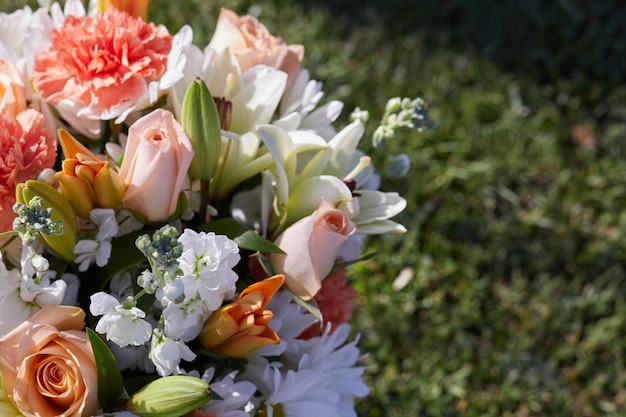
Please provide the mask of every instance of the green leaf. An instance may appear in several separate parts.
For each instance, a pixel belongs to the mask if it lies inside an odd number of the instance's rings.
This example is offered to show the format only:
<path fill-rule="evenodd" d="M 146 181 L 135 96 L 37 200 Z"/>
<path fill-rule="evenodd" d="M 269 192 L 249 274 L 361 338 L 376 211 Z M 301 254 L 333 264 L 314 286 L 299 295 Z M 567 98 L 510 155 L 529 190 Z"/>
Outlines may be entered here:
<path fill-rule="evenodd" d="M 296 303 L 302 307 L 315 317 L 322 327 L 323 321 L 322 314 L 315 300 L 313 299 L 307 301 L 294 294 L 291 290 L 287 289 L 288 292 Z"/>
<path fill-rule="evenodd" d="M 202 231 L 225 235 L 236 242 L 239 248 L 266 253 L 277 253 L 284 254 L 284 252 L 276 245 L 245 226 L 236 220 L 231 218 L 226 218 L 210 222 L 199 227 Z"/>
<path fill-rule="evenodd" d="M 357 259 L 348 261 L 337 262 L 336 261 L 331 270 L 328 274 L 327 277 L 332 275 L 334 273 L 341 269 L 347 268 L 347 267 L 357 263 L 363 261 L 370 259 L 376 256 L 377 255 L 376 251 L 368 254 L 364 255 Z"/>
<path fill-rule="evenodd" d="M 95 359 L 98 376 L 98 398 L 101 405 L 105 410 L 124 396 L 124 388 L 122 376 L 115 358 L 109 348 L 99 335 L 92 330 L 88 328 L 86 330 L 91 344 Z"/>

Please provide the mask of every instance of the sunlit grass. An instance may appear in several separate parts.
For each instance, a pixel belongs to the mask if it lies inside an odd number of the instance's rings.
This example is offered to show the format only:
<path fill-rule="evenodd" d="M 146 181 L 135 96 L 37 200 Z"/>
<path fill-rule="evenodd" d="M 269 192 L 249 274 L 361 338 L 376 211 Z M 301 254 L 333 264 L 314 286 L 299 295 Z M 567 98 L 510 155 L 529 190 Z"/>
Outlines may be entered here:
<path fill-rule="evenodd" d="M 393 19 L 388 10 L 403 10 L 392 0 L 387 11 L 372 6 L 376 3 L 337 2 L 336 9 L 315 3 L 274 0 L 264 2 L 187 0 L 179 2 L 152 0 L 150 18 L 175 31 L 188 22 L 194 29 L 194 42 L 203 48 L 211 35 L 220 6 L 257 14 L 273 33 L 306 46 L 305 64 L 314 78 L 325 81 L 326 100 L 337 99 L 346 103 L 341 124 L 356 105 L 369 110 L 375 122 L 389 96 L 420 96 L 429 102 L 440 127 L 433 132 L 406 134 L 373 151 L 366 136 L 362 143 L 382 170 L 389 155 L 407 152 L 413 167 L 406 178 L 384 180 L 383 189 L 400 191 L 408 200 L 407 210 L 396 218 L 408 228 L 408 234 L 368 240 L 367 249 L 379 251 L 379 256 L 353 268 L 352 281 L 362 294 L 355 318 L 356 331 L 361 332 L 361 347 L 368 351 L 366 378 L 372 390 L 369 396 L 356 404 L 360 416 L 618 416 L 626 413 L 626 370 L 623 359 L 626 350 L 626 274 L 624 270 L 626 182 L 626 89 L 585 78 L 585 71 L 598 72 L 595 62 L 570 62 L 571 66 L 581 65 L 575 82 L 553 71 L 590 43 L 591 35 L 604 36 L 600 28 L 577 44 L 574 39 L 557 52 L 551 43 L 532 45 L 547 66 L 534 73 L 522 62 L 516 72 L 509 55 L 500 61 L 487 42 L 462 47 L 458 39 L 478 20 L 429 32 L 410 22 L 428 20 L 422 13 L 434 13 L 433 5 L 415 6 Z M 391 284 L 403 270 L 412 277 L 399 291 Z M 482 27 L 486 39 L 506 25 Z M 552 27 L 537 26 L 547 33 L 567 28 L 556 23 Z M 503 16 L 511 16 L 511 9 L 502 8 Z M 599 5 L 593 16 L 603 16 Z M 506 38 L 515 43 L 524 36 Z M 501 48 L 502 38 L 491 43 Z M 512 51 L 525 45 L 510 44 Z M 17 6 L 25 2 L 0 2 Z"/>

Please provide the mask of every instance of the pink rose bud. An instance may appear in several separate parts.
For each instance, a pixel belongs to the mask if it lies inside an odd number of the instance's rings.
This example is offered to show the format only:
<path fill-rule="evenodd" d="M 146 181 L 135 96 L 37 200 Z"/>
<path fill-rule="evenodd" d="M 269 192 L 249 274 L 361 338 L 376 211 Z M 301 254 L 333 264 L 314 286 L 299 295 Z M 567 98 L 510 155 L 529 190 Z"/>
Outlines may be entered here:
<path fill-rule="evenodd" d="M 355 232 L 356 226 L 349 220 L 348 216 L 343 210 L 335 208 L 330 202 L 323 200 L 319 207 L 315 212 L 293 224 L 280 235 L 275 242 L 286 254 L 271 254 L 270 259 L 274 272 L 284 274 L 286 284 L 290 290 L 303 299 L 309 300 L 321 289 L 321 282 L 330 272 L 336 260 L 338 251 L 348 237 Z"/>
<path fill-rule="evenodd" d="M 190 141 L 182 126 L 169 111 L 157 109 L 136 121 L 129 129 L 127 144 L 119 175 L 122 180 L 126 185 L 126 191 L 123 198 L 123 206 L 138 213 L 148 221 L 153 222 L 164 221 L 176 211 L 179 196 L 188 183 L 187 173 L 193 158 L 194 152 Z"/>

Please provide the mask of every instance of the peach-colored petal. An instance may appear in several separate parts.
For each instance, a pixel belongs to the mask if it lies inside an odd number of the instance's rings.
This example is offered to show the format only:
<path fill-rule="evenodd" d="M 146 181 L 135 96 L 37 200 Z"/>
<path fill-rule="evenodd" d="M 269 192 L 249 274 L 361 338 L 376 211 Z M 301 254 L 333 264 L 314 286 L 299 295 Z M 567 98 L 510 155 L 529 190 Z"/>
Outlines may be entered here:
<path fill-rule="evenodd" d="M 36 55 L 33 77 L 33 85 L 42 97 L 55 105 L 65 98 L 74 101 L 101 112 L 113 112 L 140 100 L 147 92 L 147 84 L 151 81 L 158 80 L 166 69 L 168 56 L 172 43 L 172 38 L 165 28 L 156 26 L 117 10 L 113 9 L 107 12 L 99 13 L 91 17 L 67 17 L 62 28 L 55 30 L 51 33 L 52 46 L 49 51 Z"/>
<path fill-rule="evenodd" d="M 310 299 L 321 289 L 321 282 L 331 270 L 336 260 L 337 254 L 340 248 L 349 236 L 355 233 L 356 227 L 349 219 L 345 212 L 335 208 L 330 202 L 323 200 L 317 210 L 309 216 L 298 221 L 285 230 L 274 243 L 282 249 L 286 254 L 270 254 L 270 261 L 275 272 L 284 274 L 288 288 L 297 295 L 306 300 Z"/>
<path fill-rule="evenodd" d="M 221 8 L 214 33 L 209 45 L 218 52 L 229 48 L 236 58 L 243 72 L 254 66 L 262 64 L 284 71 L 288 74 L 288 86 L 292 84 L 300 68 L 300 64 L 304 56 L 304 47 L 300 45 L 287 45 L 281 37 L 272 36 L 268 29 L 253 16 L 239 16 L 229 9 Z"/>
<path fill-rule="evenodd" d="M 17 184 L 36 177 L 45 168 L 52 168 L 56 157 L 56 142 L 52 134 L 44 128 L 44 116 L 36 110 L 28 109 L 14 117 L 5 111 L 0 111 L 0 159 L 0 233 L 12 229 L 12 223 L 15 216 L 12 207 L 15 202 L 15 189 Z"/>
<path fill-rule="evenodd" d="M 178 199 L 187 182 L 187 173 L 194 154 L 190 140 L 181 125 L 175 119 L 172 113 L 162 109 L 157 109 L 137 121 L 130 127 L 124 159 L 120 169 L 119 176 L 126 186 L 126 191 L 123 197 L 123 203 L 125 207 L 138 212 L 149 220 L 155 222 L 164 220 L 175 211 Z"/>
<path fill-rule="evenodd" d="M 26 86 L 22 75 L 15 66 L 10 61 L 4 60 L 0 60 L 0 109 L 6 111 L 14 117 L 27 108 L 26 99 Z"/>
<path fill-rule="evenodd" d="M 94 357 L 87 334 L 79 330 L 84 327 L 85 312 L 78 307 L 47 305 L 0 340 L 0 372 L 2 376 L 2 389 L 24 415 L 30 416 L 51 417 L 55 416 L 78 417 L 93 414 L 99 407 L 97 395 L 97 374 Z"/>

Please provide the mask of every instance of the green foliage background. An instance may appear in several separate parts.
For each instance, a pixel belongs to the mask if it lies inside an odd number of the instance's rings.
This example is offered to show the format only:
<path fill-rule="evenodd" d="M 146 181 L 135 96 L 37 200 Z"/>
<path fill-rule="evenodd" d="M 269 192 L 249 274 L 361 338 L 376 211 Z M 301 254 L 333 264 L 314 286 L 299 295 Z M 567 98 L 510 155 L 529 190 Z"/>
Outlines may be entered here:
<path fill-rule="evenodd" d="M 346 103 L 342 123 L 356 105 L 369 110 L 374 119 L 381 114 L 387 98 L 395 96 L 422 97 L 429 103 L 440 128 L 432 132 L 404 134 L 374 153 L 376 165 L 383 170 L 390 155 L 406 151 L 413 165 L 407 178 L 385 180 L 382 189 L 401 191 L 408 201 L 408 209 L 396 218 L 409 229 L 406 235 L 369 239 L 366 250 L 379 250 L 380 256 L 352 268 L 353 282 L 362 295 L 355 316 L 355 330 L 361 333 L 360 347 L 371 354 L 365 359 L 370 395 L 356 404 L 360 416 L 625 416 L 626 276 L 624 257 L 626 217 L 622 209 L 626 200 L 626 26 L 622 24 L 626 5 L 612 0 L 539 0 L 485 1 L 350 0 L 180 1 L 151 0 L 149 17 L 175 31 L 184 23 L 193 25 L 196 45 L 205 46 L 212 32 L 221 5 L 258 16 L 274 34 L 279 34 L 289 43 L 306 44 L 305 63 L 314 78 L 325 81 L 326 100 L 337 99 Z M 392 284 L 403 269 L 413 277 L 400 290 Z M 24 1 L 0 1 L 6 10 L 24 5 Z"/>

